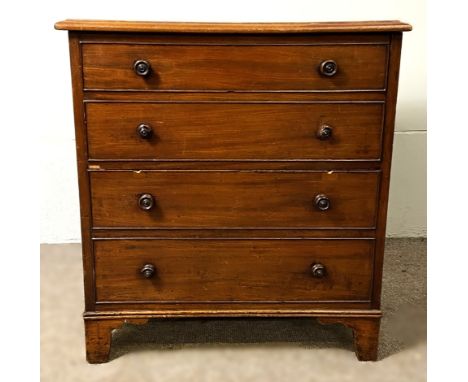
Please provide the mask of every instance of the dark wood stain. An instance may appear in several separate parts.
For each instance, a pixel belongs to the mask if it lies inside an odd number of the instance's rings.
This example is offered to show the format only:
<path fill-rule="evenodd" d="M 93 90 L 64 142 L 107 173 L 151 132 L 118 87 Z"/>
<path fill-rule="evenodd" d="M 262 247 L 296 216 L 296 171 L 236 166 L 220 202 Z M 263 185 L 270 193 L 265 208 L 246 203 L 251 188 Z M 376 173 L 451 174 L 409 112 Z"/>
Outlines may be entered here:
<path fill-rule="evenodd" d="M 322 90 L 345 89 L 384 89 L 386 76 L 387 47 L 382 45 L 308 46 L 180 46 L 134 45 L 84 44 L 82 49 L 84 85 L 86 89 L 135 89 L 196 90 L 300 90 L 313 89 Z M 339 68 L 335 76 L 327 77 L 320 74 L 319 69 L 321 63 L 328 59 L 336 60 Z M 138 59 L 143 59 L 151 63 L 151 70 L 148 76 L 137 76 L 133 70 L 133 63 Z"/>
<path fill-rule="evenodd" d="M 367 240 L 254 240 L 242 240 L 228 241 L 219 239 L 198 241 L 190 240 L 169 241 L 165 240 L 108 240 L 95 242 L 97 301 L 176 301 L 181 302 L 200 301 L 204 302 L 217 301 L 277 301 L 366 300 L 370 299 L 373 261 L 373 240 Z M 326 267 L 326 275 L 322 278 L 312 277 L 311 266 L 318 263 Z M 152 278 L 147 279 L 139 273 L 144 264 L 152 264 L 157 270 Z"/>
<path fill-rule="evenodd" d="M 318 317 L 322 323 L 342 323 L 354 331 L 356 354 L 360 360 L 377 360 L 382 270 L 402 32 L 412 27 L 399 21 L 331 23 L 163 23 L 112 21 L 68 20 L 56 24 L 56 28 L 69 30 L 82 229 L 87 361 L 94 364 L 108 361 L 112 331 L 126 322 L 141 324 L 154 317 Z M 321 63 L 330 59 L 337 63 L 337 74 L 329 77 L 320 72 Z M 317 194 L 323 194 L 332 202 L 329 210 L 319 211 L 313 203 Z M 151 66 L 148 76 L 138 75 L 132 67 L 137 60 L 144 60 Z M 138 206 L 142 194 L 149 194 L 153 207 L 146 211 Z M 153 136 L 144 138 L 136 130 L 143 123 Z M 326 126 L 331 127 L 331 136 L 316 134 Z"/>
<path fill-rule="evenodd" d="M 196 159 L 227 160 L 244 159 L 380 159 L 383 110 L 383 104 L 227 104 L 221 103 L 209 104 L 185 103 L 171 104 L 147 103 L 87 103 L 86 108 L 90 159 Z M 149 124 L 154 134 L 148 139 L 143 139 L 137 134 L 136 127 L 142 123 Z M 323 124 L 332 127 L 332 136 L 326 140 L 319 140 L 317 133 Z"/>
<path fill-rule="evenodd" d="M 187 171 L 175 172 L 171 171 L 139 172 L 118 171 L 116 172 L 94 172 L 90 174 L 92 190 L 94 227 L 168 227 L 177 228 L 190 227 L 201 228 L 222 227 L 226 228 L 265 227 L 278 228 L 282 227 L 297 228 L 303 227 L 316 228 L 325 227 L 374 228 L 379 172 L 332 172 L 277 172 Z M 314 200 L 317 194 L 325 194 L 331 199 L 330 210 L 322 211 L 315 207 Z M 154 196 L 154 207 L 148 211 L 142 210 L 138 205 L 139 196 L 146 193 Z"/>
<path fill-rule="evenodd" d="M 325 22 L 286 23 L 234 23 L 168 22 L 127 21 L 105 20 L 78 20 L 68 19 L 56 23 L 55 28 L 59 30 L 89 31 L 112 32 L 151 32 L 156 33 L 163 32 L 171 33 L 175 32 L 180 33 L 233 33 L 237 34 L 252 33 L 268 34 L 283 33 L 334 33 L 345 32 L 349 33 L 358 32 L 374 32 L 409 31 L 412 29 L 411 25 L 397 20 L 379 21 Z"/>

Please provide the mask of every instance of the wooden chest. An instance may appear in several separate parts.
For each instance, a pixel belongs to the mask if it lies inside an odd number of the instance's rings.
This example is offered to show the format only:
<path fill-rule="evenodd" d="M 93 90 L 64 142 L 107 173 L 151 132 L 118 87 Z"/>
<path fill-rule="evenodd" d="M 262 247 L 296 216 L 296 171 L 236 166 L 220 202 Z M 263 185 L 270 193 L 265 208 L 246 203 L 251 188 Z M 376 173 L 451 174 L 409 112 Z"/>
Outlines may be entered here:
<path fill-rule="evenodd" d="M 376 360 L 381 311 L 380 301 L 387 206 L 402 32 L 412 27 L 399 21 L 375 22 L 277 24 L 213 24 L 91 21 L 68 20 L 57 23 L 55 28 L 69 31 L 81 212 L 85 299 L 86 357 L 91 364 L 108 361 L 112 331 L 126 322 L 143 323 L 154 317 L 240 317 L 249 316 L 314 317 L 325 323 L 341 323 L 353 329 L 358 359 Z"/>

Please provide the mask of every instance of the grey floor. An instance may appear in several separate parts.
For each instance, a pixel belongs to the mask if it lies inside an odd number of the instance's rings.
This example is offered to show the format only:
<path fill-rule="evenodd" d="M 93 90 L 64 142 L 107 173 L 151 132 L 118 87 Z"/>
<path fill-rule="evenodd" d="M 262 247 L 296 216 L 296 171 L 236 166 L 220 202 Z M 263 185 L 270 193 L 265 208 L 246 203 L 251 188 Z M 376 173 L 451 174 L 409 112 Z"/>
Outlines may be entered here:
<path fill-rule="evenodd" d="M 99 365 L 88 365 L 85 360 L 83 323 L 81 318 L 83 301 L 80 246 L 75 244 L 41 245 L 41 382 L 88 381 L 136 382 L 145 381 L 298 381 L 380 381 L 417 382 L 426 380 L 426 241 L 422 239 L 392 239 L 387 241 L 382 303 L 384 312 L 381 328 L 379 362 L 358 362 L 352 351 L 352 335 L 350 330 L 338 325 L 321 325 L 310 319 L 230 319 L 192 320 L 155 320 L 144 326 L 125 326 L 113 334 L 111 362 Z"/>

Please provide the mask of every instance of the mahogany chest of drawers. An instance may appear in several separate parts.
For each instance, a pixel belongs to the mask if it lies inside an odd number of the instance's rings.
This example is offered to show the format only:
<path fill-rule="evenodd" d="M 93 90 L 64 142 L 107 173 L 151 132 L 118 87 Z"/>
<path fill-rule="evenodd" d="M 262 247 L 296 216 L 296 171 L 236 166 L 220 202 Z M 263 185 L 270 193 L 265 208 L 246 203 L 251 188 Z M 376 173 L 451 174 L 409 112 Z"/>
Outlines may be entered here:
<path fill-rule="evenodd" d="M 325 323 L 341 323 L 353 329 L 358 359 L 376 360 L 381 311 L 380 300 L 387 206 L 402 32 L 412 27 L 399 21 L 373 22 L 278 24 L 210 24 L 91 21 L 65 20 L 55 26 L 69 31 L 81 213 L 85 299 L 85 324 L 87 359 L 91 364 L 108 361 L 112 332 L 125 322 L 142 323 L 157 317 L 199 317 L 292 316 L 314 317 Z"/>

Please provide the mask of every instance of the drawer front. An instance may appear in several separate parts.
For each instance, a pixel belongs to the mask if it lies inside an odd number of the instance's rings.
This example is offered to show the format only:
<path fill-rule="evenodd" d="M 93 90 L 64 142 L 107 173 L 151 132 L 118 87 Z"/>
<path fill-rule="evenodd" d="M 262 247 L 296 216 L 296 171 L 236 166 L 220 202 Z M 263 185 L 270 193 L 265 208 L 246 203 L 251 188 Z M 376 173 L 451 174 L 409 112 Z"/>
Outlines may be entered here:
<path fill-rule="evenodd" d="M 226 301 L 259 302 L 353 300 L 369 300 L 371 291 L 374 242 L 370 240 L 262 240 L 217 240 L 200 240 L 107 240 L 94 242 L 96 295 L 97 302 L 176 302 L 197 302 Z M 147 273 L 141 272 L 144 267 Z"/>
<path fill-rule="evenodd" d="M 293 171 L 287 172 L 261 171 L 163 171 L 98 171 L 90 173 L 93 221 L 94 227 L 135 228 L 151 227 L 156 228 L 301 228 L 373 228 L 375 224 L 379 172 L 323 172 Z M 317 203 L 324 209 L 329 201 L 329 209 L 319 210 Z"/>
<path fill-rule="evenodd" d="M 358 45 L 274 46 L 253 45 L 249 46 L 191 46 L 128 44 L 82 44 L 83 72 L 85 89 L 98 89 L 107 90 L 124 89 L 147 90 L 224 90 L 268 91 L 289 90 L 380 90 L 386 87 L 387 45 Z M 320 66 L 328 60 L 334 60 L 337 66 L 336 74 L 330 76 L 320 73 Z M 134 63 L 140 60 L 146 61 L 151 67 L 147 75 L 138 75 L 134 68 Z"/>
<path fill-rule="evenodd" d="M 101 159 L 117 159 L 204 160 L 238 160 L 261 159 L 288 160 L 351 159 L 368 160 L 380 158 L 383 111 L 383 104 L 362 104 L 356 103 L 340 104 L 271 104 L 187 103 L 168 104 L 154 103 L 88 103 L 86 107 L 88 136 L 88 146 L 90 158 Z"/>

